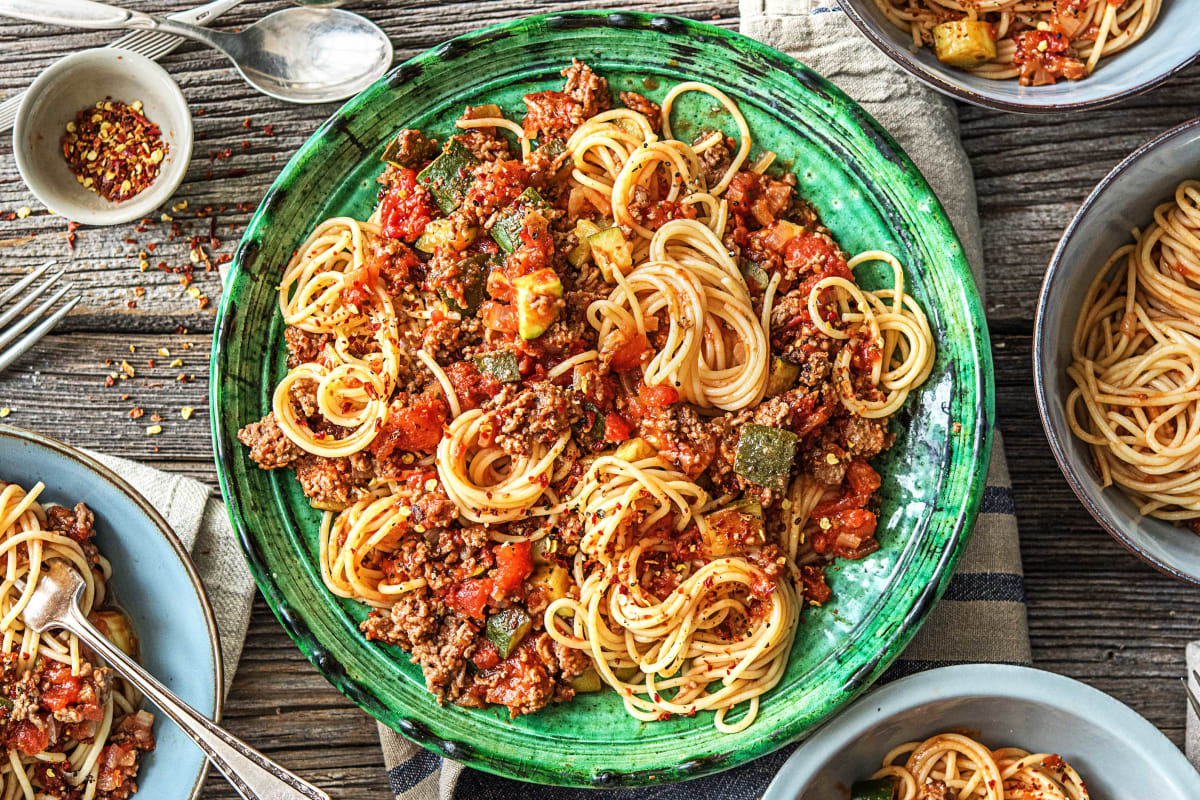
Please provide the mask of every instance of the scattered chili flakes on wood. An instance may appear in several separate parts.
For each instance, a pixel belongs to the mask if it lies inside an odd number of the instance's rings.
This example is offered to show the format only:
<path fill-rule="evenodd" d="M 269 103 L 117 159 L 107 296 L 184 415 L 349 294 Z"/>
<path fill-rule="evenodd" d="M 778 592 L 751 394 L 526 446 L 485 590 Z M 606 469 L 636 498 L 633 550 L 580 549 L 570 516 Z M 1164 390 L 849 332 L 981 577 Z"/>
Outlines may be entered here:
<path fill-rule="evenodd" d="M 162 139 L 160 128 L 144 116 L 140 99 L 129 105 L 108 98 L 80 111 L 73 120 L 66 123 L 66 132 L 61 141 L 63 156 L 80 184 L 108 200 L 118 202 L 130 199 L 151 185 L 158 177 L 162 162 L 169 152 L 169 144 Z"/>
<path fill-rule="evenodd" d="M 141 418 L 144 414 L 144 410 L 139 407 L 135 407 L 128 412 L 128 416 L 133 419 Z"/>

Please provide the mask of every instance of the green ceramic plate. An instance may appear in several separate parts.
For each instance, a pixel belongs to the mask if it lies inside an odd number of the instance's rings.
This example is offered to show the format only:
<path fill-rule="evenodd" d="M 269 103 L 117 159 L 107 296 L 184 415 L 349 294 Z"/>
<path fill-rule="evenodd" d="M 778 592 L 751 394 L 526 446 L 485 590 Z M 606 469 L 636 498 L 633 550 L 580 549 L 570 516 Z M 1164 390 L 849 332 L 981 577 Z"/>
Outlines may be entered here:
<path fill-rule="evenodd" d="M 261 591 L 299 647 L 330 681 L 366 711 L 424 746 L 484 770 L 534 782 L 587 786 L 643 785 L 684 779 L 722 770 L 778 748 L 816 726 L 869 686 L 908 642 L 944 588 L 977 514 L 989 457 L 993 408 L 992 372 L 983 313 L 961 248 L 934 194 L 905 155 L 870 117 L 833 86 L 789 57 L 735 34 L 684 19 L 628 13 L 586 12 L 528 18 L 460 37 L 401 65 L 338 111 L 291 159 L 260 206 L 239 248 L 221 305 L 212 361 L 212 423 L 223 497 Z M 258 471 L 235 439 L 237 429 L 268 412 L 272 388 L 285 371 L 285 351 L 276 301 L 276 285 L 286 260 L 320 219 L 341 213 L 365 217 L 373 207 L 381 150 L 399 127 L 412 126 L 446 135 L 464 105 L 497 102 L 511 115 L 520 115 L 522 94 L 562 86 L 558 72 L 574 55 L 589 63 L 617 89 L 633 89 L 658 99 L 673 82 L 702 78 L 733 96 L 748 119 L 758 147 L 768 147 L 798 176 L 800 193 L 815 205 L 846 251 L 883 248 L 898 255 L 935 331 L 940 356 L 930 380 L 896 418 L 897 445 L 877 465 L 883 477 L 879 553 L 830 572 L 836 601 L 805 612 L 786 677 L 766 698 L 757 721 L 741 734 L 720 735 L 708 714 L 647 725 L 629 718 L 613 693 L 593 694 L 510 722 L 504 709 L 483 711 L 439 706 L 425 690 L 419 671 L 399 649 L 366 642 L 356 628 L 366 609 L 326 593 L 317 566 L 318 513 L 310 509 L 291 473 Z M 676 128 L 727 123 L 702 97 L 689 96 L 676 115 Z M 868 285 L 885 276 L 859 275 Z"/>

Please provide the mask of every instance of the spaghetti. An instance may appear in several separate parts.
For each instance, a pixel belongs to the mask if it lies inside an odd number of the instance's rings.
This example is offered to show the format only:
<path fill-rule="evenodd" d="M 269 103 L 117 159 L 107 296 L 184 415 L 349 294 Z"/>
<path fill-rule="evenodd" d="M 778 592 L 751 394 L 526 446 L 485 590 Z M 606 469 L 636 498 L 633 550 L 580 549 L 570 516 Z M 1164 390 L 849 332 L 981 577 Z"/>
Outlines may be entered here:
<path fill-rule="evenodd" d="M 1072 343 L 1072 362 L 1067 372 L 1075 386 L 1066 400 L 1067 419 L 1074 434 L 1089 445 L 1103 486 L 1117 485 L 1136 502 L 1141 513 L 1195 529 L 1200 515 L 1200 325 L 1196 321 L 1200 312 L 1200 182 L 1188 179 L 1177 186 L 1173 200 L 1155 209 L 1153 222 L 1143 231 L 1133 231 L 1134 243 L 1119 247 L 1102 267 L 1084 297 Z"/>
<path fill-rule="evenodd" d="M 1045 753 L 1036 754 L 1014 747 L 992 750 L 974 739 L 958 733 L 942 733 L 920 742 L 907 742 L 889 751 L 883 760 L 883 766 L 871 776 L 873 780 L 890 779 L 894 782 L 895 800 L 918 800 L 940 791 L 937 796 L 990 800 L 1015 800 L 1032 797 L 1042 800 L 1087 800 L 1090 796 L 1078 773 L 1058 755 Z"/>
<path fill-rule="evenodd" d="M 0 731 L 7 752 L 0 768 L 0 798 L 31 800 L 44 797 L 123 798 L 135 789 L 140 753 L 153 749 L 152 714 L 138 710 L 141 697 L 83 649 L 75 636 L 65 631 L 39 634 L 24 626 L 20 615 L 50 559 L 66 560 L 86 581 L 80 607 L 114 643 L 131 655 L 136 655 L 136 640 L 127 617 L 120 610 L 105 607 L 111 566 L 92 546 L 92 513 L 81 503 L 72 510 L 38 503 L 44 484 L 38 483 L 28 491 L 13 483 L 0 484 L 0 563 L 4 568 L 0 587 L 0 632 L 1 636 L 0 683 L 3 722 Z"/>
<path fill-rule="evenodd" d="M 1162 0 L 1078 0 L 1068 3 L 1050 3 L 1033 0 L 983 0 L 979 2 L 961 2 L 957 0 L 874 0 L 877 7 L 891 23 L 911 35 L 914 47 L 933 46 L 940 61 L 966 69 L 981 78 L 1000 80 L 1018 78 L 1023 85 L 1053 84 L 1060 76 L 1074 81 L 1090 75 L 1103 59 L 1127 49 L 1146 35 L 1162 9 Z"/>
<path fill-rule="evenodd" d="M 894 256 L 874 250 L 848 260 L 786 173 L 769 175 L 774 153 L 753 154 L 751 128 L 730 96 L 707 84 L 684 82 L 666 91 L 661 106 L 626 91 L 616 109 L 604 80 L 578 61 L 565 70 L 565 91 L 529 94 L 520 125 L 491 105 L 469 108 L 440 150 L 418 131 L 403 130 L 389 146 L 380 205 L 367 223 L 339 217 L 321 224 L 288 265 L 279 289 L 291 367 L 274 392 L 273 413 L 239 434 L 260 467 L 292 467 L 314 505 L 327 510 L 319 536 L 321 576 L 332 593 L 371 605 L 365 635 L 409 650 L 437 698 L 475 707 L 501 702 L 515 715 L 608 686 L 640 721 L 708 711 L 721 732 L 744 730 L 783 675 L 803 605 L 829 599 L 823 568 L 835 557 L 862 558 L 875 549 L 876 514 L 867 506 L 880 478 L 866 462 L 891 444 L 886 420 L 929 375 L 935 358 L 932 332 Z M 738 136 L 704 129 L 691 143 L 675 138 L 671 113 L 684 94 L 714 100 Z M 860 288 L 853 271 L 869 261 L 889 265 L 888 289 Z"/>

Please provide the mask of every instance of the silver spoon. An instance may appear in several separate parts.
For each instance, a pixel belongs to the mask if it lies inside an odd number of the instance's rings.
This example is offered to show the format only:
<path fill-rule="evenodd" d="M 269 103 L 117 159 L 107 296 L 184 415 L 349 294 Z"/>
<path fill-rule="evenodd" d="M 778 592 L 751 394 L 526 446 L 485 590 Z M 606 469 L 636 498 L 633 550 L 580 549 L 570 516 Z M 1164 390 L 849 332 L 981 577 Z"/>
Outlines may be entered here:
<path fill-rule="evenodd" d="M 85 587 L 83 577 L 59 559 L 48 562 L 48 570 L 42 574 L 22 614 L 25 624 L 39 634 L 54 627 L 66 629 L 100 656 L 103 660 L 178 724 L 246 800 L 330 800 L 329 796 L 281 767 L 225 731 L 180 700 L 132 659 L 106 639 L 85 617 L 78 603 Z"/>
<path fill-rule="evenodd" d="M 249 84 L 265 94 L 290 102 L 315 103 L 348 98 L 370 85 L 387 71 L 393 60 L 393 46 L 385 33 L 376 24 L 357 14 L 335 8 L 291 7 L 270 14 L 240 33 L 221 32 L 87 0 L 0 0 L 0 14 L 38 22 L 90 29 L 127 28 L 156 31 L 199 41 L 225 53 Z"/>

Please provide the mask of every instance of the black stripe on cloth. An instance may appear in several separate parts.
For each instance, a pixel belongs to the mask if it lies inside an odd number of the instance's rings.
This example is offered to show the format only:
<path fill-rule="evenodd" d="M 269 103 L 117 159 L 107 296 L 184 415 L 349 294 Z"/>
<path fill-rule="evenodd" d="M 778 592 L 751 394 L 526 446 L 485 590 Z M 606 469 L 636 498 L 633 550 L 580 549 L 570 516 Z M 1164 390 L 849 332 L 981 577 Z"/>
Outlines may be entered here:
<path fill-rule="evenodd" d="M 959 601 L 1002 601 L 1026 603 L 1026 595 L 1023 575 L 1008 573 L 990 573 L 979 573 L 954 574 L 944 595 L 944 599 Z"/>
<path fill-rule="evenodd" d="M 422 748 L 410 759 L 388 770 L 388 777 L 389 785 L 393 795 L 399 795 L 412 789 L 441 766 L 441 758 L 437 755 Z"/>
<path fill-rule="evenodd" d="M 980 509 L 980 513 L 994 513 L 1015 515 L 1015 503 L 1012 488 L 1007 486 L 999 486 L 987 485 L 984 490 Z"/>
<path fill-rule="evenodd" d="M 976 662 L 941 660 L 900 659 L 893 663 L 880 678 L 879 685 L 932 669 Z M 1019 666 L 1030 666 L 1026 663 L 1019 661 L 995 661 L 988 663 Z"/>

